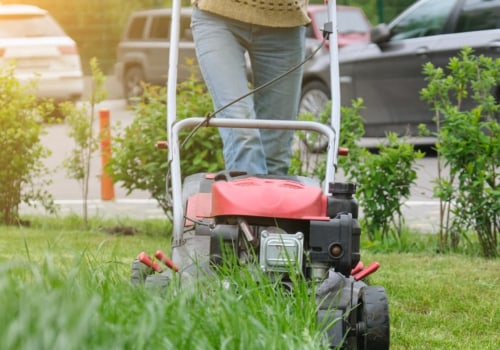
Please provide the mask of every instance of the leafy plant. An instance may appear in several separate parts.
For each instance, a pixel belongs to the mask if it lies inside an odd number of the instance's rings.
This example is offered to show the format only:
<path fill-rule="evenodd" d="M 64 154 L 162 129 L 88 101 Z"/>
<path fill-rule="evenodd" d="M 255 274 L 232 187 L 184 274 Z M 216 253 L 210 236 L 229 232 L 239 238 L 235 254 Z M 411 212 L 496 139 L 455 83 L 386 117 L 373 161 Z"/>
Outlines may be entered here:
<path fill-rule="evenodd" d="M 481 243 L 484 255 L 492 257 L 498 255 L 498 238 L 500 222 L 500 174 L 498 166 L 500 159 L 500 126 L 497 119 L 500 108 L 499 101 L 494 97 L 500 86 L 500 60 L 482 56 L 476 56 L 470 48 L 464 48 L 457 57 L 451 58 L 447 67 L 447 72 L 429 63 L 424 66 L 424 74 L 429 82 L 427 87 L 421 91 L 422 98 L 427 101 L 435 112 L 438 161 L 438 178 L 435 189 L 435 196 L 441 200 L 439 242 L 442 249 L 457 248 L 461 236 L 465 237 L 468 230 L 475 231 Z M 446 166 L 447 174 L 443 171 Z"/>
<path fill-rule="evenodd" d="M 425 155 L 421 151 L 415 151 L 413 145 L 399 140 L 395 133 L 387 133 L 386 143 L 381 143 L 378 147 L 378 153 L 374 154 L 365 149 L 361 150 L 359 160 L 355 165 L 350 164 L 348 178 L 355 179 L 358 184 L 358 195 L 364 216 L 364 221 L 369 236 L 373 241 L 379 232 L 382 239 L 388 236 L 393 227 L 397 238 L 401 237 L 404 222 L 401 211 L 404 200 L 409 199 L 411 186 L 415 182 L 417 175 L 415 161 Z"/>
<path fill-rule="evenodd" d="M 154 86 L 145 86 L 143 95 L 134 108 L 135 120 L 114 138 L 112 157 L 108 166 L 109 173 L 116 182 L 121 182 L 124 188 L 130 193 L 135 190 L 146 190 L 156 200 L 166 215 L 170 214 L 171 206 L 167 189 L 167 177 L 169 170 L 167 152 L 155 148 L 156 142 L 167 139 L 166 130 L 166 92 L 164 87 Z M 180 138 L 183 145 L 181 152 L 181 167 L 183 176 L 200 172 L 212 172 L 224 169 L 222 153 L 222 144 L 216 128 L 199 128 L 195 134 L 186 139 L 190 133 L 189 131 L 181 133 Z M 207 115 L 212 109 L 211 99 L 202 82 L 193 75 L 190 79 L 179 84 L 177 98 L 177 118 L 182 119 L 188 117 Z"/>
<path fill-rule="evenodd" d="M 35 80 L 25 85 L 21 84 L 14 76 L 15 65 L 10 65 L 0 69 L 0 205 L 0 223 L 9 224 L 19 223 L 19 206 L 21 202 L 30 205 L 38 202 L 46 209 L 52 212 L 55 210 L 52 196 L 43 188 L 51 182 L 47 180 L 41 180 L 48 171 L 41 160 L 50 155 L 50 151 L 42 145 L 40 137 L 44 134 L 43 120 L 47 119 L 54 109 L 51 101 L 38 101 L 35 95 L 37 84 Z"/>
<path fill-rule="evenodd" d="M 343 170 L 345 176 L 348 180 L 356 183 L 358 188 L 357 193 L 363 212 L 363 222 L 367 230 L 370 239 L 374 240 L 379 232 L 384 239 L 394 227 L 398 240 L 401 236 L 403 225 L 401 210 L 404 200 L 410 196 L 410 188 L 416 179 L 415 160 L 424 156 L 423 154 L 415 151 L 412 145 L 399 140 L 396 134 L 388 134 L 386 144 L 379 145 L 379 154 L 374 154 L 360 146 L 359 142 L 364 134 L 363 120 L 360 111 L 364 108 L 362 99 L 353 100 L 351 107 L 341 106 L 341 125 L 339 146 L 348 148 L 349 152 L 346 157 L 339 157 L 339 168 Z M 304 173 L 309 176 L 315 176 L 321 180 L 324 179 L 325 172 L 324 163 L 324 154 L 311 156 L 310 153 L 303 154 L 300 150 L 295 153 L 292 163 L 295 174 Z M 328 124 L 331 113 L 331 102 L 320 115 L 320 122 Z M 303 140 L 310 136 L 305 133 L 298 133 L 299 138 Z M 304 114 L 300 119 L 311 120 L 312 115 Z M 301 159 L 311 163 L 302 163 Z"/>
<path fill-rule="evenodd" d="M 83 202 L 83 216 L 84 224 L 88 225 L 88 197 L 91 161 L 93 155 L 98 148 L 99 142 L 99 135 L 94 132 L 93 126 L 95 121 L 96 105 L 101 102 L 106 98 L 106 91 L 104 86 L 105 78 L 98 65 L 97 58 L 92 58 L 90 64 L 92 75 L 92 85 L 90 98 L 88 102 L 77 105 L 71 102 L 63 102 L 60 107 L 62 112 L 66 118 L 66 122 L 69 127 L 69 135 L 74 141 L 75 145 L 69 157 L 63 161 L 68 173 L 68 176 L 78 181 L 81 187 L 81 191 Z"/>

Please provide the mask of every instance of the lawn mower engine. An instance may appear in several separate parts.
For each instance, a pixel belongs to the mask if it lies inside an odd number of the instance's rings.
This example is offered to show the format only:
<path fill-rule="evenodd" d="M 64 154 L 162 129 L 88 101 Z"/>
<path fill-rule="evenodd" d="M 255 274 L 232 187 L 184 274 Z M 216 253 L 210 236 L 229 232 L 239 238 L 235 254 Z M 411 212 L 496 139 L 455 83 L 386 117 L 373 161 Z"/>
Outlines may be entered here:
<path fill-rule="evenodd" d="M 377 262 L 365 268 L 360 260 L 360 227 L 358 221 L 358 204 L 354 197 L 356 189 L 353 183 L 329 183 L 329 194 L 325 195 L 317 182 L 309 178 L 285 176 L 281 177 L 248 175 L 244 173 L 224 171 L 216 174 L 197 174 L 189 176 L 184 181 L 183 196 L 187 204 L 185 210 L 185 226 L 190 235 L 185 233 L 186 240 L 203 237 L 211 266 L 222 263 L 228 248 L 241 263 L 257 267 L 274 279 L 278 279 L 288 290 L 293 288 L 290 273 L 298 273 L 309 281 L 317 284 L 318 321 L 326 327 L 331 347 L 335 347 L 343 343 L 343 349 L 389 349 L 389 326 L 388 303 L 384 288 L 368 285 L 362 280 L 380 267 Z M 176 243 L 181 250 L 186 241 Z"/>

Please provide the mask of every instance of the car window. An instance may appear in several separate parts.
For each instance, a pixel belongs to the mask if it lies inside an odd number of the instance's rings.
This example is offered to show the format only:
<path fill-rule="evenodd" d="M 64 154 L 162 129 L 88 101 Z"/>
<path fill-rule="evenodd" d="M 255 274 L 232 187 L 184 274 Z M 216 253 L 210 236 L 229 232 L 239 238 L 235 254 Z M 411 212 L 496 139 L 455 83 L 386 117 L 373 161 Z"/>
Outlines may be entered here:
<path fill-rule="evenodd" d="M 161 40 L 165 40 L 169 38 L 170 26 L 170 21 L 168 17 L 166 16 L 155 16 L 157 17 L 153 17 L 151 25 L 150 34 L 150 38 L 152 39 Z"/>
<path fill-rule="evenodd" d="M 354 33 L 366 33 L 370 31 L 370 29 L 366 20 L 362 14 L 358 11 L 354 10 L 342 10 L 337 12 L 337 26 L 338 32 L 343 34 Z M 314 11 L 315 20 L 319 28 L 324 28 L 324 23 L 328 21 L 328 11 L 327 10 L 323 11 Z"/>
<path fill-rule="evenodd" d="M 137 17 L 132 20 L 132 21 L 131 25 L 130 25 L 128 30 L 126 36 L 129 39 L 142 39 L 143 37 L 143 33 L 146 21 L 146 17 Z"/>
<path fill-rule="evenodd" d="M 359 11 L 351 10 L 347 10 L 343 11 L 338 11 L 338 29 L 340 33 L 366 33 L 370 31 L 370 29 L 367 22 L 363 16 Z"/>
<path fill-rule="evenodd" d="M 456 32 L 463 32 L 496 29 L 500 29 L 500 0 L 466 0 L 466 1 L 461 12 L 457 23 Z"/>
<path fill-rule="evenodd" d="M 435 35 L 443 33 L 445 25 L 456 3 L 456 0 L 441 0 L 437 1 L 432 0 L 428 1 L 424 1 L 417 7 L 413 8 L 413 11 L 409 12 L 405 16 L 401 17 L 395 25 L 391 29 L 391 41 Z"/>
<path fill-rule="evenodd" d="M 66 35 L 64 31 L 51 16 L 40 14 L 16 14 L 14 15 L 0 15 L 0 38 L 21 37 L 39 37 L 60 36 L 64 36 Z"/>

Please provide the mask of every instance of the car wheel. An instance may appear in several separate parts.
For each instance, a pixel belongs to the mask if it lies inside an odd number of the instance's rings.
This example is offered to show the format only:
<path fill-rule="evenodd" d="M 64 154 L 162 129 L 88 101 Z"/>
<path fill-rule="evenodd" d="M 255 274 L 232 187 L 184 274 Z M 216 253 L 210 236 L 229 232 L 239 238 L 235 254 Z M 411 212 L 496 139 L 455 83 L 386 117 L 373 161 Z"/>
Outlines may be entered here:
<path fill-rule="evenodd" d="M 308 113 L 313 115 L 314 121 L 323 122 L 328 122 L 321 119 L 321 113 L 325 110 L 327 103 L 331 100 L 330 96 L 330 92 L 327 86 L 323 83 L 319 81 L 313 81 L 305 84 L 302 90 L 301 98 L 299 104 L 299 113 L 300 115 Z M 328 141 L 326 137 L 313 132 L 306 132 L 303 141 L 311 152 L 319 152 L 324 151 L 327 145 Z"/>
<path fill-rule="evenodd" d="M 132 66 L 125 71 L 124 78 L 124 89 L 125 97 L 129 103 L 134 103 L 135 98 L 140 97 L 143 93 L 143 88 L 141 84 L 144 80 L 144 74 L 142 69 L 138 66 Z"/>

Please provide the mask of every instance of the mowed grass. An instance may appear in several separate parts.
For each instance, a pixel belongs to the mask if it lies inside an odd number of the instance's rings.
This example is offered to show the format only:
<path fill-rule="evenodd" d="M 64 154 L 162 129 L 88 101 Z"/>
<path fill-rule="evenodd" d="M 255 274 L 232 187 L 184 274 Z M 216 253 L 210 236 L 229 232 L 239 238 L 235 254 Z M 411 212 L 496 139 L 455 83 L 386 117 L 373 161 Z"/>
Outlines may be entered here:
<path fill-rule="evenodd" d="M 293 294 L 286 293 L 271 282 L 259 284 L 244 273 L 225 276 L 232 287 L 228 289 L 216 278 L 179 290 L 172 287 L 163 292 L 132 287 L 129 282 L 131 262 L 142 250 L 152 255 L 158 249 L 169 251 L 169 225 L 161 221 L 129 222 L 91 222 L 91 229 L 81 230 L 76 218 L 53 220 L 34 218 L 30 228 L 0 227 L 0 349 L 314 349 L 326 348 L 322 342 L 321 325 L 316 324 L 314 298 L 308 294 L 306 285 L 300 283 Z M 462 255 L 438 255 L 427 252 L 397 253 L 362 250 L 362 259 L 366 264 L 377 260 L 382 266 L 370 279 L 371 284 L 381 285 L 386 288 L 390 305 L 391 323 L 391 349 L 500 349 L 500 260 L 489 260 Z M 108 234 L 105 229 L 117 225 L 122 228 L 135 227 L 139 231 L 132 235 Z"/>

